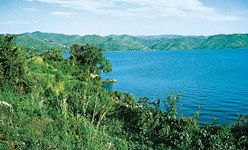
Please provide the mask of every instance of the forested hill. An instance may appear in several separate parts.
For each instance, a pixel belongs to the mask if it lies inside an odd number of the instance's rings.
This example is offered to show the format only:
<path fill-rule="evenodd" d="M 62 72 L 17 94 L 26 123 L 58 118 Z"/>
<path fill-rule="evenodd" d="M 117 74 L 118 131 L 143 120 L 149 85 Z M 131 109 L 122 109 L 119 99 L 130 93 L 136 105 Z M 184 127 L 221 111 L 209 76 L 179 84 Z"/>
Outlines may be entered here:
<path fill-rule="evenodd" d="M 238 48 L 244 48 L 248 47 L 248 34 L 238 34 L 224 35 L 202 36 L 189 36 L 171 35 L 149 36 L 140 36 L 118 35 L 101 36 L 97 35 L 87 35 L 83 36 L 75 35 L 69 35 L 50 33 L 36 32 L 31 33 L 23 33 L 18 36 L 16 41 L 18 45 L 22 45 L 25 47 L 34 48 L 37 52 L 53 48 L 60 49 L 67 51 L 71 44 L 76 43 L 83 44 L 87 43 L 94 44 L 102 48 L 107 51 L 116 51 L 139 50 L 177 50 L 200 49 L 209 49 Z"/>

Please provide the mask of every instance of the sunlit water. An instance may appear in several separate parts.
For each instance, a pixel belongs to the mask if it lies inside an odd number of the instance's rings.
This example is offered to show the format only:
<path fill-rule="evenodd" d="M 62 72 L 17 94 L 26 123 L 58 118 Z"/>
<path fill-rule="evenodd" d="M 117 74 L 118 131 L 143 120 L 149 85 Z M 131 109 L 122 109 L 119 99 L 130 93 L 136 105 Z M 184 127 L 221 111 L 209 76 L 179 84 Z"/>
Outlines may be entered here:
<path fill-rule="evenodd" d="M 228 49 L 226 50 L 201 50 L 167 51 L 148 51 L 112 52 L 106 52 L 105 55 L 111 62 L 113 70 L 111 73 L 102 75 L 105 78 L 113 78 L 119 81 L 116 84 L 112 85 L 113 89 L 132 93 L 137 98 L 144 96 L 152 99 L 161 98 L 165 98 L 167 93 L 171 92 L 173 90 L 177 92 L 183 91 L 183 95 L 179 102 L 179 116 L 192 116 L 196 111 L 200 111 L 199 123 L 210 123 L 216 117 L 220 123 L 228 123 L 236 121 L 238 120 L 237 114 L 248 114 L 248 49 Z"/>

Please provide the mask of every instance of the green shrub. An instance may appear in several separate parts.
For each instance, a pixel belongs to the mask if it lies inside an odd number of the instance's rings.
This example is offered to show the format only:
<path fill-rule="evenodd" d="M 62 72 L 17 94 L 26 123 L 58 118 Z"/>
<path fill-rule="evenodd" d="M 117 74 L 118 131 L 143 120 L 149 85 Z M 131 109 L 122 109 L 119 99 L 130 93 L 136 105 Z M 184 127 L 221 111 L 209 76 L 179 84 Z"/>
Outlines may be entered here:
<path fill-rule="evenodd" d="M 0 38 L 0 84 L 8 83 L 13 85 L 16 86 L 17 90 L 22 91 L 23 91 L 27 88 L 27 84 L 26 80 L 28 75 L 28 63 L 29 61 L 26 53 L 24 49 L 20 47 L 14 45 L 13 43 L 15 36 L 11 35 L 7 35 Z"/>

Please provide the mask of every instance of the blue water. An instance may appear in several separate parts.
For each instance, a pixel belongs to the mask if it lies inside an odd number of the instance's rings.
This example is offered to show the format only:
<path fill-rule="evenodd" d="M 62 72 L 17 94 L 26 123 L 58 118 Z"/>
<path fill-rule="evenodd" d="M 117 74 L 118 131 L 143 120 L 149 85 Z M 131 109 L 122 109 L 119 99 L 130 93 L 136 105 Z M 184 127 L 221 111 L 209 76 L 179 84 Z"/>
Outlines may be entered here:
<path fill-rule="evenodd" d="M 236 121 L 238 120 L 237 114 L 248 114 L 248 49 L 229 49 L 227 50 L 195 50 L 173 51 L 144 51 L 114 52 L 106 52 L 105 55 L 110 61 L 113 66 L 113 70 L 111 73 L 102 75 L 105 78 L 113 78 L 119 81 L 113 85 L 113 89 L 132 93 L 137 99 L 141 96 L 144 96 L 152 99 L 161 98 L 165 98 L 167 93 L 172 91 L 181 92 L 183 91 L 183 95 L 178 104 L 179 112 L 179 116 L 192 116 L 196 111 L 200 111 L 199 123 L 211 123 L 214 117 L 221 123 L 228 123 Z"/>

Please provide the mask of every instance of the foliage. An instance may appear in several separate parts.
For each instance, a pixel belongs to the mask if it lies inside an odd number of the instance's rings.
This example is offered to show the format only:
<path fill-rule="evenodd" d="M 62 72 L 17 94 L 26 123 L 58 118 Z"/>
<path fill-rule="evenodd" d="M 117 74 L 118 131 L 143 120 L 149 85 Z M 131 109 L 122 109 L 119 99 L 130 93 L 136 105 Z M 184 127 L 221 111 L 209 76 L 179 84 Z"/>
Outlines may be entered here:
<path fill-rule="evenodd" d="M 63 59 L 63 55 L 61 50 L 56 49 L 52 49 L 52 50 L 45 51 L 41 54 L 40 55 L 41 57 L 47 61 L 62 61 Z"/>
<path fill-rule="evenodd" d="M 102 53 L 102 49 L 97 48 L 96 46 L 87 44 L 85 45 L 73 44 L 71 47 L 71 54 L 72 58 L 79 62 L 81 66 L 89 69 L 90 73 L 95 73 L 95 72 L 99 73 L 101 70 L 106 73 L 111 71 L 111 65 L 108 60 L 104 57 Z"/>
<path fill-rule="evenodd" d="M 27 85 L 26 80 L 28 72 L 28 63 L 29 61 L 26 53 L 23 48 L 16 46 L 13 43 L 15 36 L 13 35 L 8 35 L 0 38 L 0 83 L 3 84 L 3 82 L 8 82 L 16 86 L 21 90 Z"/>
<path fill-rule="evenodd" d="M 237 123 L 228 125 L 220 125 L 215 123 L 207 125 L 199 125 L 198 120 L 199 112 L 194 116 L 189 118 L 183 117 L 178 117 L 176 105 L 180 99 L 179 95 L 174 93 L 169 95 L 164 99 L 152 101 L 144 97 L 137 100 L 130 94 L 117 91 L 108 91 L 102 87 L 100 78 L 93 78 L 89 75 L 93 72 L 98 72 L 105 67 L 99 67 L 109 61 L 103 57 L 101 49 L 90 45 L 72 45 L 72 55 L 73 59 L 63 59 L 61 51 L 55 50 L 33 55 L 30 59 L 26 57 L 21 48 L 12 44 L 12 37 L 1 37 L 1 58 L 8 56 L 9 60 L 1 59 L 1 78 L 12 79 L 12 75 L 19 73 L 18 80 L 24 80 L 30 87 L 29 92 L 20 92 L 16 89 L 16 85 L 6 80 L 1 80 L 0 93 L 0 149 L 88 149 L 97 150 L 114 149 L 118 150 L 127 149 L 213 149 L 247 149 L 248 145 L 248 129 L 247 116 L 241 116 Z M 6 71 L 5 64 L 10 64 L 21 60 L 22 62 L 31 61 L 25 66 L 29 72 L 23 72 L 17 69 L 10 74 L 5 73 Z M 22 68 L 23 63 L 16 64 L 12 66 Z M 22 58 L 16 61 L 12 58 Z"/>

